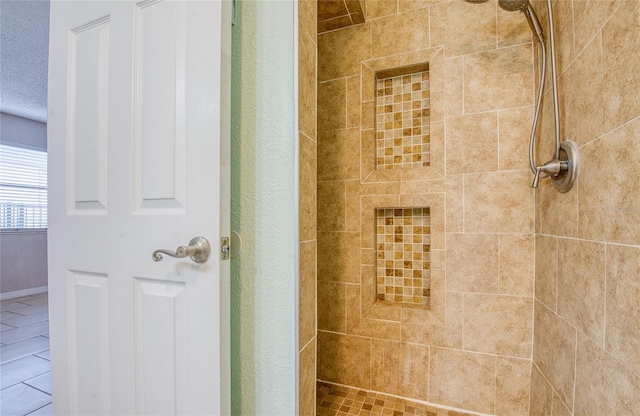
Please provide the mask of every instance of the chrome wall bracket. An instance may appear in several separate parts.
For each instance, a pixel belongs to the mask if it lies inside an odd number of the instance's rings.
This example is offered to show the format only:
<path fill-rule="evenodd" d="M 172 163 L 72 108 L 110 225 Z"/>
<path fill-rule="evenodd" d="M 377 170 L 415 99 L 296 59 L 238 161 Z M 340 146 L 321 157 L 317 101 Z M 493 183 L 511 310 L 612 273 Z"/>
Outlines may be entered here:
<path fill-rule="evenodd" d="M 559 174 L 552 177 L 554 186 L 559 192 L 566 193 L 573 187 L 579 175 L 580 160 L 578 147 L 576 143 L 572 141 L 566 141 L 561 144 L 559 159 L 561 163 L 566 162 L 566 169 L 561 170 Z"/>
<path fill-rule="evenodd" d="M 536 167 L 534 180 L 532 186 L 533 188 L 537 188 L 541 178 L 551 177 L 555 188 L 560 192 L 564 193 L 569 191 L 573 186 L 579 175 L 579 153 L 578 146 L 572 141 L 565 141 L 560 146 L 559 158 L 551 160 L 542 165 Z M 546 176 L 541 176 L 541 174 L 546 174 Z"/>

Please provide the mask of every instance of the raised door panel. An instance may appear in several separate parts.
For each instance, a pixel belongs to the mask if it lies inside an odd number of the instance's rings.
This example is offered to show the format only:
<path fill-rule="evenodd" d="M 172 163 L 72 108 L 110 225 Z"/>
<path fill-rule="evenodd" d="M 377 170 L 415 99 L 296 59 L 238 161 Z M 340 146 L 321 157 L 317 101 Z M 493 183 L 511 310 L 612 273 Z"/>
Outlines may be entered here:
<path fill-rule="evenodd" d="M 67 109 L 68 188 L 68 212 L 77 215 L 107 215 L 107 158 L 109 59 L 110 18 L 106 16 L 70 31 L 69 40 L 69 87 Z"/>
<path fill-rule="evenodd" d="M 139 214 L 169 214 L 184 213 L 186 194 L 186 89 L 187 7 L 186 2 L 162 2 L 152 0 L 137 3 L 135 21 L 134 86 L 134 213 Z"/>

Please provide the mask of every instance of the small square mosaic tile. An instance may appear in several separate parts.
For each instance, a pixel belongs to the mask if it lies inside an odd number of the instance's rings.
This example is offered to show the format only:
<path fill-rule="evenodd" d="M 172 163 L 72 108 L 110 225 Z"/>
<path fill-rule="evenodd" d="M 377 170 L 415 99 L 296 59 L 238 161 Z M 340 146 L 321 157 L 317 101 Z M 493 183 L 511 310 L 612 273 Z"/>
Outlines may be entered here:
<path fill-rule="evenodd" d="M 430 210 L 427 206 L 422 208 L 380 208 L 376 210 L 376 225 L 377 271 L 376 275 L 377 301 L 400 303 L 428 307 L 430 302 L 430 265 Z"/>
<path fill-rule="evenodd" d="M 431 406 L 405 399 L 391 396 L 380 393 L 342 386 L 324 382 L 317 382 L 316 416 L 345 416 L 349 415 L 372 416 L 384 415 L 389 416 L 403 416 L 407 415 L 426 416 L 471 416 L 470 414 Z"/>
<path fill-rule="evenodd" d="M 424 71 L 409 74 L 376 79 L 376 165 L 378 169 L 386 169 L 429 166 L 430 162 L 430 96 L 429 71 Z"/>

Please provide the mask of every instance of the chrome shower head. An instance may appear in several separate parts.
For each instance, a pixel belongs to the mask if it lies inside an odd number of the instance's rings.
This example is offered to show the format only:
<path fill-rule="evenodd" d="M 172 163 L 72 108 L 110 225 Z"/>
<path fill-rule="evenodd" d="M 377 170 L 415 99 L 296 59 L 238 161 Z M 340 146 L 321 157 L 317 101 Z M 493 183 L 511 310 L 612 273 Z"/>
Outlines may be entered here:
<path fill-rule="evenodd" d="M 499 0 L 498 3 L 501 8 L 507 11 L 518 11 L 522 10 L 526 8 L 528 3 L 528 0 Z"/>

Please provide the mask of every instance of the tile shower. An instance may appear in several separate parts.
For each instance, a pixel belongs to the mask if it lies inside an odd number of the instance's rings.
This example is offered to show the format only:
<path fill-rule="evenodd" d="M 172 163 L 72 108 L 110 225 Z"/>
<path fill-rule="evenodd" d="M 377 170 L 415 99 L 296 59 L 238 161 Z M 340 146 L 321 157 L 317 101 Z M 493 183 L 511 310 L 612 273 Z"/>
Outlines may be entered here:
<path fill-rule="evenodd" d="M 578 142 L 586 160 L 578 188 L 560 195 L 546 182 L 533 194 L 527 152 L 537 76 L 530 31 L 521 15 L 500 10 L 495 1 L 476 5 L 460 1 L 365 1 L 366 23 L 318 34 L 318 45 L 317 378 L 325 384 L 350 386 L 370 394 L 384 394 L 469 411 L 498 415 L 547 414 L 608 414 L 640 407 L 640 385 L 637 360 L 640 350 L 638 291 L 640 233 L 636 224 L 639 163 L 630 155 L 624 174 L 615 179 L 611 194 L 595 180 L 605 176 L 608 154 L 623 154 L 638 147 L 640 105 L 630 92 L 640 90 L 637 55 L 639 1 L 557 1 L 554 6 L 560 78 L 565 133 Z M 396 229 L 379 229 L 393 210 L 421 210 L 429 207 L 429 308 L 410 305 L 405 277 L 405 251 L 380 250 L 380 237 L 396 240 Z M 428 105 L 416 113 L 397 115 L 396 109 L 404 111 L 404 86 L 420 67 L 428 70 Z M 550 137 L 549 106 L 543 108 L 542 137 Z M 410 136 L 405 120 L 420 124 L 421 140 Z M 533 1 L 546 29 L 545 2 Z M 385 281 L 387 273 L 402 273 L 402 280 Z M 392 287 L 393 302 L 380 298 Z M 636 88 L 623 88 L 623 78 Z M 625 390 L 616 388 L 617 382 L 631 387 Z M 582 295 L 570 296 L 572 286 Z"/>

